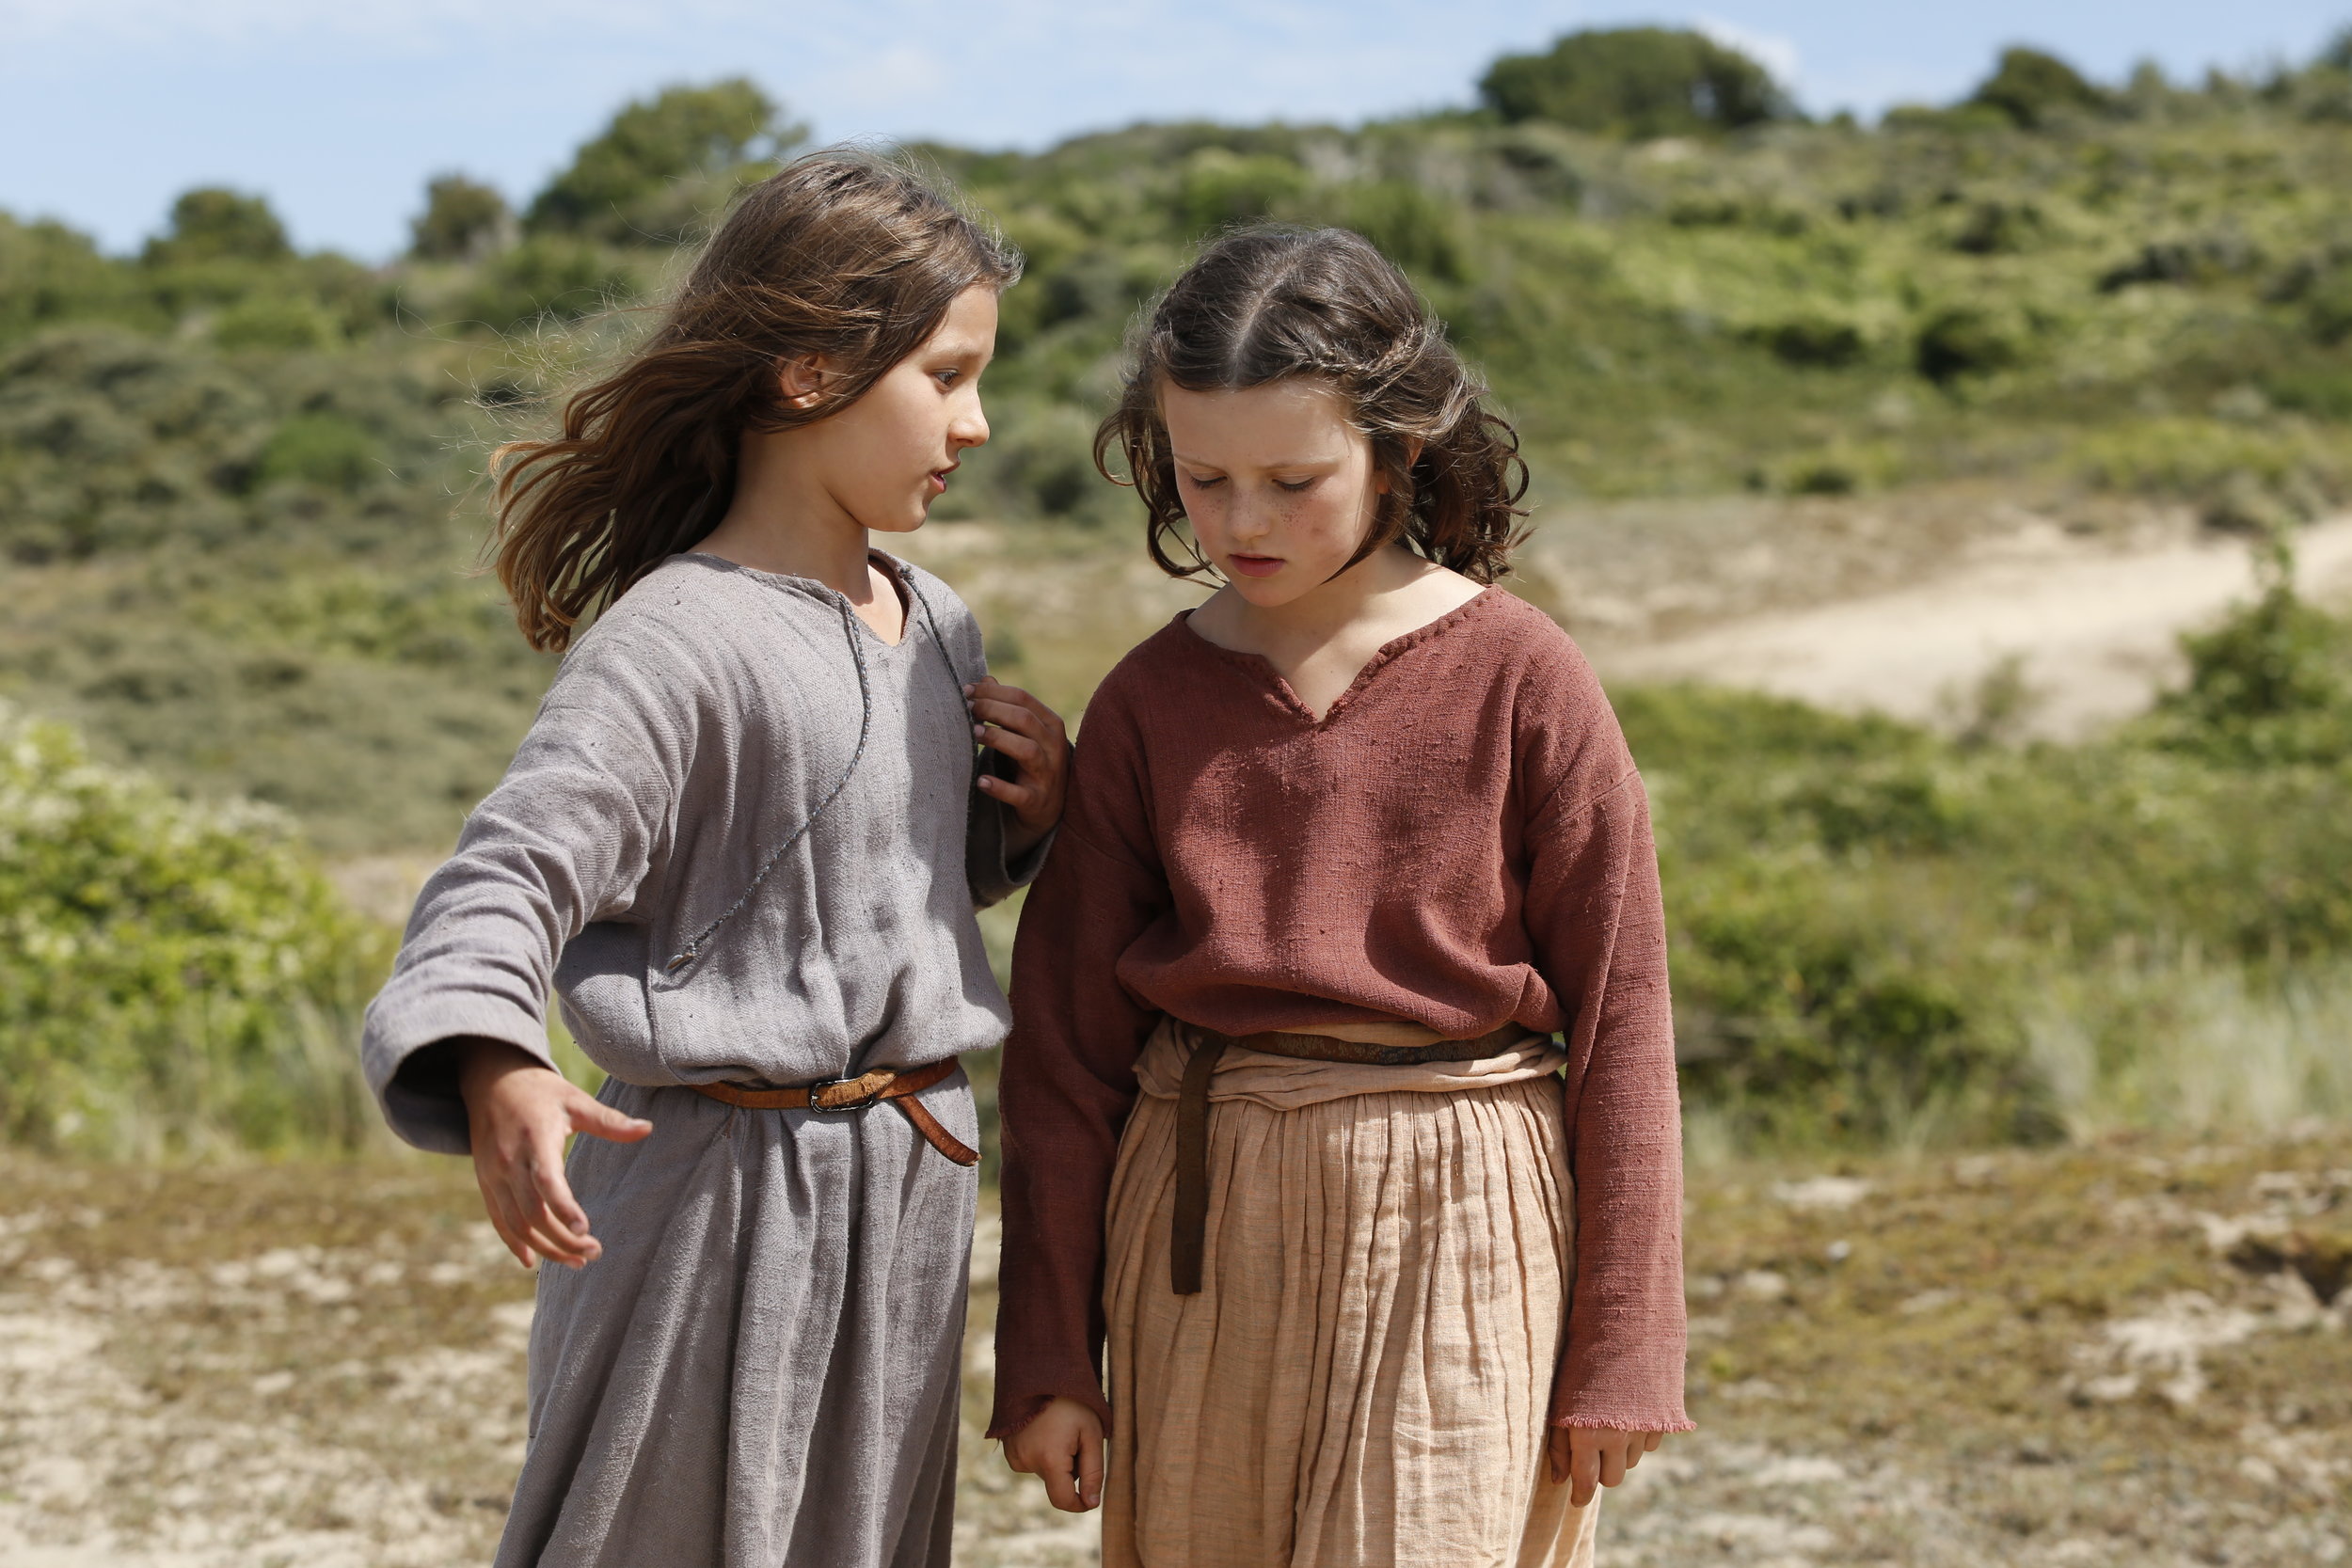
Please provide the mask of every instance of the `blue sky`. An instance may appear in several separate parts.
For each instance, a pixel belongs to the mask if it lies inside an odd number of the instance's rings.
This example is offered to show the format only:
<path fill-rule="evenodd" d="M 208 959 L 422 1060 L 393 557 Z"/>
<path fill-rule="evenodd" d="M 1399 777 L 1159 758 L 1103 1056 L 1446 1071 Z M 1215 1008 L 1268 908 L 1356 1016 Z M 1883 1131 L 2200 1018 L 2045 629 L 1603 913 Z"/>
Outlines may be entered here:
<path fill-rule="evenodd" d="M 1645 10 L 1564 0 L 0 0 L 0 210 L 62 217 L 123 250 L 152 230 L 180 189 L 217 182 L 267 194 L 303 243 L 379 258 L 398 250 L 427 176 L 459 168 L 525 198 L 624 100 L 667 82 L 748 72 L 826 136 L 933 136 L 973 145 L 1038 147 L 1073 133 L 1160 117 L 1351 120 L 1463 101 L 1494 54 L 1539 45 L 1570 27 L 1637 22 L 1696 24 L 1750 46 L 1816 111 L 1948 99 L 1967 90 L 2003 42 L 2030 40 L 2109 79 L 2152 56 L 2178 76 L 2307 55 L 2352 16 L 2352 0 L 1979 0 L 1967 5 L 1889 5 L 1886 0 L 1724 0 Z"/>

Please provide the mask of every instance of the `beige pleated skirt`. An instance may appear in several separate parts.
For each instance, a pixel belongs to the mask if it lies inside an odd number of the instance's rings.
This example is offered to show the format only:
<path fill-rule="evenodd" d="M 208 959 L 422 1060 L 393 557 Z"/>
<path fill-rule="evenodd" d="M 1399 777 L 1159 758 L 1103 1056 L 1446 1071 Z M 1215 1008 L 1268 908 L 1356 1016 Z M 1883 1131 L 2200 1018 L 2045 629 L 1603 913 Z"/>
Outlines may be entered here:
<path fill-rule="evenodd" d="M 1487 1061 L 1400 1068 L 1316 1063 L 1229 1049 L 1212 1081 L 1208 1160 L 1210 1192 L 1201 1291 L 1178 1297 L 1168 1282 L 1177 1088 L 1188 1049 L 1180 1026 L 1162 1025 L 1137 1067 L 1143 1091 L 1122 1139 L 1109 1200 L 1105 1299 L 1113 1433 L 1102 1520 L 1104 1568 L 1587 1568 L 1598 1505 L 1577 1511 L 1544 1470 L 1545 1420 L 1572 1276 L 1572 1210 L 1557 1050 L 1539 1040 Z"/>

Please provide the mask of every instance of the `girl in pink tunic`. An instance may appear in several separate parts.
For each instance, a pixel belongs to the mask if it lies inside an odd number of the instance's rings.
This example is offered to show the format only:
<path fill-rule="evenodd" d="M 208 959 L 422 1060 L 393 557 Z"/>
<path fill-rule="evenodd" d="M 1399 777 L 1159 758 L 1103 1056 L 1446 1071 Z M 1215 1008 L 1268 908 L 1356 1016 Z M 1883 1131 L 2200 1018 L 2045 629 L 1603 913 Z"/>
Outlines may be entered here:
<path fill-rule="evenodd" d="M 1122 448 L 1163 568 L 1222 577 L 1217 593 L 1128 655 L 1088 706 L 1064 825 L 1021 924 L 1003 1084 L 1005 1235 L 993 1433 L 1065 1509 L 1105 1507 L 1104 1561 L 1163 1568 L 1590 1562 L 1597 1491 L 1683 1429 L 1679 1135 L 1662 915 L 1645 793 L 1609 705 L 1582 657 L 1554 623 L 1502 591 L 1525 481 L 1514 440 L 1397 269 L 1353 233 L 1264 230 L 1216 242 L 1159 304 L 1102 448 Z"/>

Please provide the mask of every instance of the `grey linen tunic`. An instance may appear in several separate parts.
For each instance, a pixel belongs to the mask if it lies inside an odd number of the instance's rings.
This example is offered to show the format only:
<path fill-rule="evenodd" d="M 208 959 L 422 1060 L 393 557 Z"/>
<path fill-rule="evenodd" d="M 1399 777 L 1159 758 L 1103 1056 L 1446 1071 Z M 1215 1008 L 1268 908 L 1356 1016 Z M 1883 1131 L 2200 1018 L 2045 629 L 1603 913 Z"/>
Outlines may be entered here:
<path fill-rule="evenodd" d="M 578 1138 L 566 1170 L 605 1252 L 581 1271 L 542 1266 L 530 1354 L 530 1445 L 497 1562 L 675 1568 L 945 1564 L 948 1561 L 965 1290 L 976 1176 L 932 1149 L 895 1106 L 844 1114 L 736 1110 L 677 1085 L 723 1079 L 791 1084 L 923 1064 L 996 1043 L 1009 1022 L 973 914 L 1032 875 L 1043 848 L 1007 863 L 1001 806 L 978 792 L 963 684 L 985 673 L 977 626 L 944 582 L 877 552 L 910 601 L 905 637 L 885 644 L 826 586 L 686 553 L 664 563 L 607 611 L 567 657 L 504 780 L 469 817 L 455 852 L 421 891 L 393 975 L 367 1013 L 364 1069 L 393 1129 L 420 1148 L 465 1152 L 465 1110 L 447 1077 L 400 1068 L 414 1052 L 458 1035 L 503 1040 L 547 1061 L 545 1008 L 552 989 L 581 1048 L 609 1075 L 602 1100 L 655 1125 L 642 1144 Z M 949 1132 L 977 1142 L 969 1083 L 960 1071 L 921 1097 Z"/>

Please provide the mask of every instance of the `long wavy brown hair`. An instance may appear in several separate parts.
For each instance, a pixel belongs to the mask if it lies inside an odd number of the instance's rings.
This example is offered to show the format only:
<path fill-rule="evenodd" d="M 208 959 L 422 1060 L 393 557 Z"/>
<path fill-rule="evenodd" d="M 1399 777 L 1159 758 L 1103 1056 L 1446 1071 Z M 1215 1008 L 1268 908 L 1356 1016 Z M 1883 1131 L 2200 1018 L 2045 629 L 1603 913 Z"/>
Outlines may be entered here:
<path fill-rule="evenodd" d="M 801 158 L 748 191 L 709 241 L 658 327 L 619 369 L 572 395 L 558 436 L 503 446 L 494 458 L 495 563 L 524 635 L 539 650 L 563 651 L 582 618 L 602 610 L 669 556 L 691 546 L 716 527 L 733 499 L 742 436 L 816 422 L 848 405 L 935 333 L 954 298 L 975 285 L 1004 289 L 1019 278 L 1020 255 L 939 183 L 902 163 L 854 150 L 832 149 Z M 829 362 L 822 395 L 807 407 L 785 404 L 780 372 L 790 360 L 822 355 Z"/>
<path fill-rule="evenodd" d="M 1147 510 L 1147 546 L 1155 562 L 1173 577 L 1191 577 L 1211 569 L 1189 539 L 1158 396 L 1164 383 L 1197 391 L 1238 390 L 1294 376 L 1317 377 L 1340 391 L 1390 485 L 1351 566 L 1392 542 L 1483 583 L 1509 574 L 1509 555 L 1525 535 L 1518 526 L 1528 478 L 1513 426 L 1487 404 L 1487 388 L 1466 366 L 1404 274 L 1370 242 L 1350 230 L 1259 226 L 1230 232 L 1210 244 L 1158 301 L 1136 338 L 1120 401 L 1097 430 L 1093 459 L 1106 478 L 1135 486 Z M 1126 477 L 1113 473 L 1107 459 L 1115 446 L 1125 458 Z"/>

